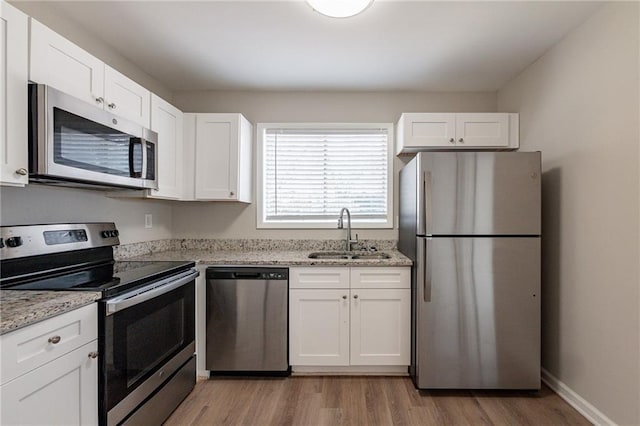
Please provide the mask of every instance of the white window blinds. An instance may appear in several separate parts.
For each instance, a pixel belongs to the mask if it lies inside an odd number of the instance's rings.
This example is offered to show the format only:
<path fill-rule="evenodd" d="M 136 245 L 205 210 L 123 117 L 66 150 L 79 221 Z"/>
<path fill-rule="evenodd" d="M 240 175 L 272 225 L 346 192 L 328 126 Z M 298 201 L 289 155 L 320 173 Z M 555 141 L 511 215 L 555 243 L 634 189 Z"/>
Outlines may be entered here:
<path fill-rule="evenodd" d="M 271 128 L 264 132 L 263 187 L 263 212 L 265 222 L 276 221 L 305 222 L 335 221 L 342 207 L 349 208 L 353 221 L 370 222 L 388 222 L 389 172 L 389 128 L 338 129 L 322 128 Z"/>

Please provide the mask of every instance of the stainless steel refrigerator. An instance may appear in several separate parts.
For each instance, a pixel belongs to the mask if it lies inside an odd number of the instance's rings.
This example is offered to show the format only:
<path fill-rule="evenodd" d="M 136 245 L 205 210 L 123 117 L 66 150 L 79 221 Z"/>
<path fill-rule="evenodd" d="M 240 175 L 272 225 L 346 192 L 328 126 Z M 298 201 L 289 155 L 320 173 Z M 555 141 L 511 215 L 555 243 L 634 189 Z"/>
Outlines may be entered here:
<path fill-rule="evenodd" d="M 540 320 L 541 153 L 537 152 L 424 152 L 418 154 L 400 171 L 400 225 L 399 250 L 414 261 L 412 277 L 412 353 L 410 373 L 418 389 L 540 389 Z"/>

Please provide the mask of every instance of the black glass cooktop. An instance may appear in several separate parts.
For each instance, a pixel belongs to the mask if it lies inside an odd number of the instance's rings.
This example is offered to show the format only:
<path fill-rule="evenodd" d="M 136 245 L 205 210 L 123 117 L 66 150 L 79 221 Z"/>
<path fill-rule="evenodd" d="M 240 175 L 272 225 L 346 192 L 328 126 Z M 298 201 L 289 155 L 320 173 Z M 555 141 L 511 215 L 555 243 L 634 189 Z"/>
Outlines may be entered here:
<path fill-rule="evenodd" d="M 195 266 L 195 262 L 173 261 L 116 261 L 58 274 L 52 274 L 32 280 L 3 286 L 4 289 L 23 290 L 56 290 L 89 291 L 99 291 L 103 293 L 103 297 L 112 296 L 143 285 L 147 283 L 185 271 Z"/>

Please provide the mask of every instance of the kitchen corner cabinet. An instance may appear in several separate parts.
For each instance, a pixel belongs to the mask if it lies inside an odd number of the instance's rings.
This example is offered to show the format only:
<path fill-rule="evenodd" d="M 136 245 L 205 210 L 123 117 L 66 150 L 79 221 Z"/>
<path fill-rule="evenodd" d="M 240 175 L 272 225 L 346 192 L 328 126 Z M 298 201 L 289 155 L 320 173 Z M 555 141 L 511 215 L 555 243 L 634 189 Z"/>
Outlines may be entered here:
<path fill-rule="evenodd" d="M 292 366 L 398 366 L 408 365 L 410 360 L 410 267 L 297 267 L 290 269 L 290 362 Z"/>
<path fill-rule="evenodd" d="M 2 377 L 0 387 L 0 401 L 2 409 L 0 413 L 0 424 L 40 425 L 47 424 L 82 425 L 98 423 L 98 373 L 97 344 L 97 304 L 90 305 L 0 336 L 3 354 L 2 359 Z"/>
<path fill-rule="evenodd" d="M 183 113 L 175 107 L 153 93 L 151 99 L 151 129 L 158 134 L 158 167 L 157 171 L 158 183 L 158 189 L 152 189 L 148 191 L 148 198 L 173 199 L 181 199 L 183 195 Z"/>
<path fill-rule="evenodd" d="M 0 130 L 0 184 L 10 186 L 25 186 L 28 182 L 28 173 L 27 116 L 28 112 L 27 101 L 28 59 L 28 16 L 6 2 L 0 2 L 0 83 Z"/>
<path fill-rule="evenodd" d="M 150 126 L 150 91 L 141 86 L 107 65 L 99 59 L 31 17 L 30 22 L 30 56 L 29 79 L 36 83 L 49 85 L 57 89 L 119 116 L 133 121 L 147 128 Z"/>
<path fill-rule="evenodd" d="M 490 149 L 514 150 L 519 148 L 519 116 L 515 113 L 403 113 L 397 125 L 397 140 L 396 155 L 432 150 L 460 150 L 471 149 L 475 150 Z"/>
<path fill-rule="evenodd" d="M 185 186 L 187 194 L 186 199 L 206 201 L 234 201 L 250 203 L 252 199 L 252 125 L 242 114 L 229 114 L 207 113 L 205 114 L 185 114 L 185 149 L 193 153 L 193 163 L 187 160 L 185 164 L 195 164 L 195 169 L 185 169 Z M 193 151 L 188 147 L 193 146 Z"/>

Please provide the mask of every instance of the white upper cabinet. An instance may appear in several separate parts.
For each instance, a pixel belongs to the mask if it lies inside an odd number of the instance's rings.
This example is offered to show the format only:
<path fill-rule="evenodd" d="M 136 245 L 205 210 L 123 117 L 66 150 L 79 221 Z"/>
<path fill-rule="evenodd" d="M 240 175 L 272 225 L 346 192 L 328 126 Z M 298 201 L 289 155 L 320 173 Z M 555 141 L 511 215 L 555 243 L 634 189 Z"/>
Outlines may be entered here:
<path fill-rule="evenodd" d="M 11 186 L 23 186 L 28 183 L 28 151 L 27 116 L 28 112 L 27 99 L 28 59 L 28 17 L 12 6 L 4 2 L 0 2 L 0 170 L 0 184 Z"/>
<path fill-rule="evenodd" d="M 101 107 L 104 102 L 104 63 L 86 51 L 32 18 L 30 22 L 31 33 L 30 44 L 30 58 L 29 79 L 34 82 L 49 85 L 59 90 L 78 98 Z"/>
<path fill-rule="evenodd" d="M 158 168 L 157 172 L 158 180 L 158 189 L 150 190 L 149 196 L 153 198 L 181 199 L 183 195 L 182 181 L 183 173 L 183 113 L 175 107 L 153 93 L 151 99 L 151 129 L 158 134 Z"/>
<path fill-rule="evenodd" d="M 456 145 L 469 145 L 475 147 L 509 147 L 510 137 L 509 127 L 510 125 L 510 114 L 502 113 L 467 113 L 463 114 L 456 114 Z"/>
<path fill-rule="evenodd" d="M 32 82 L 49 85 L 61 91 L 90 103 L 148 128 L 150 124 L 151 92 L 112 68 L 86 51 L 32 18 L 30 22 L 31 29 L 29 78 Z"/>
<path fill-rule="evenodd" d="M 150 128 L 150 116 L 151 92 L 143 87 L 107 65 L 105 65 L 104 72 L 104 103 L 105 109 L 111 111 L 117 115 L 129 118 L 147 128 Z"/>
<path fill-rule="evenodd" d="M 519 125 L 518 114 L 510 113 L 405 113 L 401 115 L 397 128 L 397 142 L 396 153 L 401 154 L 432 150 L 497 149 L 510 150 L 519 148 Z"/>
<path fill-rule="evenodd" d="M 196 114 L 195 121 L 195 177 L 194 194 L 196 200 L 251 202 L 252 196 L 251 192 L 252 166 L 251 156 L 252 150 L 252 125 L 240 114 L 219 114 Z"/>

